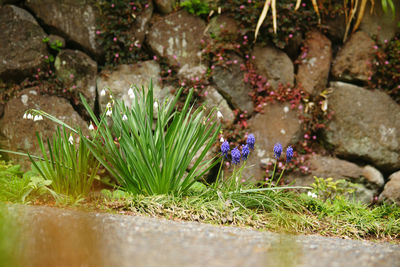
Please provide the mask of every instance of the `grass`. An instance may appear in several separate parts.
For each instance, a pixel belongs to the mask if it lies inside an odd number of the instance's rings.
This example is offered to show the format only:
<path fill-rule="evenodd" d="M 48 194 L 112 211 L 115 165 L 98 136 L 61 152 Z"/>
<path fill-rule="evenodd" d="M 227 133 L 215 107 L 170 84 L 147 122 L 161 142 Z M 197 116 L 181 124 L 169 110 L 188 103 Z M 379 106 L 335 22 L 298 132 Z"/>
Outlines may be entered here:
<path fill-rule="evenodd" d="M 381 240 L 400 242 L 400 207 L 386 204 L 374 207 L 369 207 L 364 204 L 339 197 L 331 201 L 324 201 L 312 198 L 306 195 L 285 191 L 267 191 L 242 195 L 232 195 L 228 198 L 224 198 L 220 194 L 209 191 L 202 195 L 195 193 L 188 196 L 178 196 L 158 195 L 154 196 L 132 195 L 119 191 L 103 191 L 102 197 L 97 199 L 96 208 L 108 211 L 115 211 L 140 215 L 147 215 L 176 220 L 195 221 L 220 225 L 226 225 L 250 227 L 263 230 L 296 234 L 317 234 L 345 238 Z"/>

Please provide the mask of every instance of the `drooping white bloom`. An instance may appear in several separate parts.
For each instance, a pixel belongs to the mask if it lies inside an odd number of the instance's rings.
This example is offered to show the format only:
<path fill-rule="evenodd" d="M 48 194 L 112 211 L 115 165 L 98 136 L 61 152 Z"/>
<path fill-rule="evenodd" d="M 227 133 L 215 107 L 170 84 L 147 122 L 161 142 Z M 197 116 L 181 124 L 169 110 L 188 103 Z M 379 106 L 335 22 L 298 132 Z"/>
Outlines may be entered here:
<path fill-rule="evenodd" d="M 23 118 L 23 119 L 27 119 L 27 113 L 24 113 Z"/>
<path fill-rule="evenodd" d="M 308 196 L 313 198 L 317 198 L 317 195 L 314 193 L 310 191 L 307 193 Z"/>
<path fill-rule="evenodd" d="M 70 143 L 71 144 L 75 143 L 74 142 L 73 136 L 71 134 L 68 140 Z"/>
<path fill-rule="evenodd" d="M 219 119 L 223 118 L 223 116 L 221 112 L 219 110 L 217 113 L 218 120 Z"/>
<path fill-rule="evenodd" d="M 107 109 L 109 109 L 113 106 L 112 105 L 109 101 L 106 106 Z"/>
<path fill-rule="evenodd" d="M 33 121 L 35 121 L 39 120 L 39 116 L 37 115 L 35 115 Z"/>
<path fill-rule="evenodd" d="M 128 91 L 128 95 L 133 95 L 134 93 L 132 87 L 130 87 Z"/>
<path fill-rule="evenodd" d="M 38 115 L 37 121 L 38 120 L 43 120 L 43 119 L 42 115 Z"/>
<path fill-rule="evenodd" d="M 221 144 L 222 143 L 225 141 L 223 137 L 221 137 L 220 140 Z"/>
<path fill-rule="evenodd" d="M 102 90 L 101 90 L 100 94 L 101 96 L 105 96 L 106 94 L 106 90 L 104 89 Z"/>
<path fill-rule="evenodd" d="M 33 115 L 29 113 L 27 116 L 27 119 L 33 119 Z"/>
<path fill-rule="evenodd" d="M 94 127 L 92 123 L 91 123 L 88 128 L 90 130 L 94 130 Z"/>
<path fill-rule="evenodd" d="M 158 104 L 156 100 L 153 105 L 154 109 L 157 109 L 158 108 Z"/>
<path fill-rule="evenodd" d="M 125 121 L 128 119 L 126 115 L 125 114 L 122 116 L 122 120 Z"/>
<path fill-rule="evenodd" d="M 112 110 L 110 109 L 108 109 L 106 113 L 106 116 L 111 116 L 112 114 Z"/>

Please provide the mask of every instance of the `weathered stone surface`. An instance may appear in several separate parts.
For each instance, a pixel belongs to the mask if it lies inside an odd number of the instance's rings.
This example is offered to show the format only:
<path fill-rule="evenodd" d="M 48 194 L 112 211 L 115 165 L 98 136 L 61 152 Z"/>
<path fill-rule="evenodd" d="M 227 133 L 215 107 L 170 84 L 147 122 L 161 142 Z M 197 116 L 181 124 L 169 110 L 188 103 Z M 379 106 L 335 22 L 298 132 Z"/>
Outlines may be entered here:
<path fill-rule="evenodd" d="M 147 37 L 147 41 L 151 49 L 157 54 L 167 60 L 169 64 L 178 67 L 178 76 L 185 79 L 189 79 L 195 77 L 200 77 L 205 73 L 206 68 L 201 62 L 201 53 L 200 40 L 204 34 L 206 26 L 205 27 L 205 22 L 198 17 L 190 14 L 183 10 L 170 14 L 157 21 L 154 21 Z"/>
<path fill-rule="evenodd" d="M 47 119 L 40 121 L 24 120 L 23 115 L 26 110 L 33 108 L 42 110 L 49 113 L 73 127 L 77 126 L 82 128 L 82 130 L 87 131 L 88 127 L 71 105 L 66 99 L 53 96 L 41 95 L 32 88 L 21 91 L 17 97 L 9 101 L 6 105 L 3 117 L 0 122 L 1 133 L 5 138 L 1 143 L 2 148 L 14 151 L 23 152 L 29 152 L 33 155 L 41 155 L 40 148 L 38 147 L 37 140 L 35 133 L 39 132 L 44 139 L 52 137 L 59 125 Z M 22 165 L 25 169 L 29 167 L 30 163 L 26 158 L 9 154 L 10 159 Z"/>
<path fill-rule="evenodd" d="M 212 110 L 210 109 L 217 108 L 221 112 L 223 116 L 222 121 L 228 125 L 232 125 L 235 119 L 235 117 L 234 113 L 229 106 L 227 102 L 215 88 L 211 86 L 207 86 L 204 91 L 206 96 L 204 101 L 206 108 Z"/>
<path fill-rule="evenodd" d="M 36 69 L 41 67 L 45 64 L 44 60 L 44 56 L 48 55 L 46 44 L 44 44 L 42 40 L 46 37 L 46 35 L 33 16 L 23 9 L 11 5 L 0 7 L 0 79 L 22 81 L 26 76 L 31 76 Z"/>
<path fill-rule="evenodd" d="M 51 48 L 50 46 L 53 44 L 55 44 L 59 43 L 62 45 L 58 48 L 65 48 L 66 42 L 64 38 L 60 36 L 51 34 L 48 37 L 49 41 L 48 42 L 48 46 Z"/>
<path fill-rule="evenodd" d="M 400 171 L 397 171 L 389 176 L 388 182 L 386 184 L 382 193 L 380 194 L 379 199 L 380 202 L 397 203 L 395 204 L 400 205 Z"/>
<path fill-rule="evenodd" d="M 84 53 L 80 51 L 76 50 L 70 50 L 66 49 L 61 51 L 56 58 L 54 63 L 56 70 L 57 77 L 63 81 L 64 85 L 68 87 L 72 91 L 82 93 L 93 108 L 95 103 L 96 95 L 96 85 L 97 67 L 97 63 Z"/>
<path fill-rule="evenodd" d="M 309 165 L 310 174 L 306 175 L 295 173 L 288 176 L 288 182 L 294 181 L 294 185 L 303 186 L 310 186 L 315 181 L 314 176 L 325 179 L 331 177 L 334 181 L 342 179 L 345 179 L 358 185 L 358 187 L 355 192 L 356 199 L 366 203 L 371 203 L 384 184 L 384 179 L 382 174 L 378 170 L 373 167 L 368 165 L 364 167 L 361 167 L 353 163 L 332 157 L 317 155 L 312 155 L 306 164 Z"/>
<path fill-rule="evenodd" d="M 392 16 L 392 12 L 389 6 L 386 14 L 382 9 L 381 1 L 375 4 L 373 13 L 368 12 L 370 9 L 370 3 L 368 0 L 365 14 L 362 21 L 359 29 L 367 33 L 371 36 L 377 36 L 378 40 L 383 43 L 392 39 L 398 31 L 398 23 L 400 19 L 400 1 L 393 1 L 395 8 L 395 17 Z"/>
<path fill-rule="evenodd" d="M 273 159 L 273 148 L 276 143 L 281 143 L 284 149 L 298 141 L 301 134 L 301 123 L 295 110 L 290 110 L 289 104 L 283 103 L 276 103 L 274 104 L 269 104 L 264 107 L 263 113 L 259 113 L 249 120 L 249 132 L 254 134 L 256 141 L 255 150 L 251 154 L 248 161 L 247 166 L 251 166 L 244 171 L 244 177 L 248 178 L 252 177 L 256 180 L 260 180 L 265 175 L 265 171 L 262 167 L 262 164 Z"/>
<path fill-rule="evenodd" d="M 334 112 L 333 118 L 329 123 L 325 133 L 326 141 L 335 147 L 336 154 L 347 158 L 355 158 L 363 160 L 375 166 L 385 173 L 398 170 L 400 169 L 400 106 L 393 101 L 388 95 L 383 92 L 369 90 L 356 86 L 340 82 L 333 82 L 330 84 L 333 92 L 329 97 L 329 109 Z"/>
<path fill-rule="evenodd" d="M 148 1 L 148 5 L 147 6 L 145 5 L 143 12 L 137 15 L 135 20 L 131 27 L 130 32 L 131 37 L 133 38 L 140 43 L 140 44 L 144 42 L 149 26 L 149 23 L 153 13 L 154 8 L 153 3 L 152 1 Z"/>
<path fill-rule="evenodd" d="M 253 62 L 257 69 L 259 75 L 261 75 L 267 78 L 269 83 L 273 88 L 277 88 L 279 84 L 289 84 L 294 85 L 294 67 L 292 62 L 286 54 L 280 50 L 273 47 L 254 47 L 252 54 Z"/>
<path fill-rule="evenodd" d="M 100 48 L 96 41 L 96 20 L 98 16 L 96 7 L 90 4 L 90 0 L 65 0 L 61 1 L 45 0 L 26 0 L 27 7 L 42 21 L 54 31 L 53 33 L 61 35 L 68 40 L 72 40 L 84 48 L 88 52 L 97 55 L 101 53 Z"/>
<path fill-rule="evenodd" d="M 127 105 L 132 104 L 132 99 L 128 96 L 128 91 L 131 85 L 135 85 L 140 89 L 143 85 L 146 89 L 152 80 L 155 98 L 159 98 L 163 93 L 160 74 L 160 65 L 155 61 L 145 61 L 132 65 L 119 65 L 115 71 L 102 71 L 97 79 L 97 86 L 99 93 L 99 101 L 101 110 L 105 110 L 105 106 L 109 100 L 109 95 L 101 96 L 100 92 L 105 88 L 109 88 L 112 92 L 115 98 L 124 100 Z"/>
<path fill-rule="evenodd" d="M 215 67 L 213 74 L 213 80 L 216 85 L 218 90 L 224 97 L 233 108 L 238 109 L 242 111 L 247 111 L 250 115 L 253 111 L 254 107 L 252 100 L 248 94 L 251 90 L 250 86 L 243 81 L 243 73 L 240 68 L 240 65 L 243 64 L 243 60 L 235 54 L 230 55 L 230 60 L 233 62 L 238 62 L 232 64 L 227 68 L 220 66 Z"/>
<path fill-rule="evenodd" d="M 208 31 L 212 38 L 214 38 L 218 40 L 236 40 L 240 35 L 239 30 L 239 26 L 236 20 L 235 20 L 227 15 L 223 14 L 212 18 L 209 23 L 207 27 Z"/>
<path fill-rule="evenodd" d="M 326 86 L 328 82 L 328 78 L 332 59 L 332 54 L 331 41 L 318 31 L 307 32 L 304 44 L 306 51 L 301 54 L 299 60 L 302 63 L 299 65 L 296 82 L 302 86 L 304 90 L 311 94 L 319 94 Z"/>
<path fill-rule="evenodd" d="M 174 0 L 154 0 L 155 4 L 158 11 L 163 14 L 167 14 L 171 13 L 174 9 L 176 5 L 176 1 Z"/>
<path fill-rule="evenodd" d="M 332 74 L 335 79 L 345 81 L 361 81 L 368 82 L 368 77 L 372 75 L 372 70 L 371 63 L 374 56 L 374 41 L 369 37 L 367 33 L 361 31 L 355 32 L 357 33 L 352 34 L 350 38 L 344 45 L 338 53 L 333 63 L 332 70 Z"/>

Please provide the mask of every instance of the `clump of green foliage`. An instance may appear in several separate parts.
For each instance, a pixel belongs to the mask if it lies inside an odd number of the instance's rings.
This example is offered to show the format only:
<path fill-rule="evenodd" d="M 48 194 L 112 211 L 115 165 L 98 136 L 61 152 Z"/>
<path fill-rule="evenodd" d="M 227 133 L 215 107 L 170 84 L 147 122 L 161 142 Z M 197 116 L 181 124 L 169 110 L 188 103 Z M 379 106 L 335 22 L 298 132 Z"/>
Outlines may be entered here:
<path fill-rule="evenodd" d="M 25 173 L 20 170 L 20 166 L 11 164 L 4 161 L 0 161 L 0 201 L 4 202 L 21 203 L 25 203 L 30 201 L 46 193 L 47 193 L 46 187 L 50 184 L 49 182 L 40 177 L 40 175 L 32 171 Z"/>
<path fill-rule="evenodd" d="M 107 109 L 101 116 L 99 120 L 84 98 L 81 98 L 97 129 L 93 134 L 93 138 L 87 138 L 81 134 L 81 138 L 93 154 L 124 189 L 132 193 L 149 195 L 158 194 L 170 194 L 179 195 L 183 194 L 217 163 L 212 160 L 204 160 L 207 152 L 215 142 L 220 129 L 220 126 L 213 111 L 207 115 L 202 107 L 196 109 L 190 104 L 193 94 L 193 90 L 190 91 L 181 110 L 177 110 L 176 105 L 183 89 L 178 90 L 176 96 L 161 102 L 153 97 L 153 88 L 151 82 L 149 87 L 140 89 L 131 87 L 130 92 L 132 102 L 130 108 L 123 101 L 115 100 L 110 94 L 110 101 L 107 105 Z M 112 123 L 106 122 L 109 116 Z"/>
<path fill-rule="evenodd" d="M 348 196 L 352 194 L 356 191 L 356 185 L 343 179 L 340 179 L 335 181 L 330 177 L 325 179 L 314 176 L 315 182 L 311 185 L 313 188 L 313 192 L 320 198 L 326 201 L 326 200 L 330 199 L 330 200 L 334 199 L 338 196 Z"/>
<path fill-rule="evenodd" d="M 210 9 L 208 1 L 202 0 L 183 0 L 185 1 L 181 1 L 180 6 L 182 7 L 191 14 L 193 14 L 199 16 L 207 15 L 210 13 Z"/>

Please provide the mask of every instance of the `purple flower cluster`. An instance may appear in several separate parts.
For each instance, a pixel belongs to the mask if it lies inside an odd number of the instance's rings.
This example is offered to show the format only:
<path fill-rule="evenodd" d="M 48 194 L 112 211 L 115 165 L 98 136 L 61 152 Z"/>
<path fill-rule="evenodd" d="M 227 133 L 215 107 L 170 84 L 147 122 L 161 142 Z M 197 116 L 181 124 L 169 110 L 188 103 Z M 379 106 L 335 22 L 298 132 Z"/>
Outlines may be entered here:
<path fill-rule="evenodd" d="M 273 149 L 274 153 L 274 157 L 277 159 L 279 159 L 281 155 L 282 151 L 282 145 L 280 143 L 276 143 Z M 286 161 L 287 163 L 291 161 L 293 157 L 293 148 L 290 146 L 288 146 L 286 152 Z"/>
<path fill-rule="evenodd" d="M 236 165 L 240 163 L 241 159 L 245 162 L 248 158 L 250 153 L 250 149 L 254 150 L 255 138 L 253 134 L 249 134 L 245 145 L 242 146 L 242 153 L 236 146 L 231 152 L 232 163 Z M 230 150 L 230 146 L 228 141 L 224 141 L 221 146 L 221 150 L 222 154 L 223 157 L 228 158 L 228 153 Z"/>

